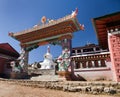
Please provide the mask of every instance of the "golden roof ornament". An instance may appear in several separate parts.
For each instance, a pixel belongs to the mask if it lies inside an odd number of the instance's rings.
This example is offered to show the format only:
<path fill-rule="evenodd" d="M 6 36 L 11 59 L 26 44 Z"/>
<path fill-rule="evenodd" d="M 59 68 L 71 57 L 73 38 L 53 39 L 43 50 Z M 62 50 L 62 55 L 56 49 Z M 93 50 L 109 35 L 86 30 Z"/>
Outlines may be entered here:
<path fill-rule="evenodd" d="M 46 22 L 46 17 L 44 15 L 41 19 L 41 21 L 44 25 Z"/>

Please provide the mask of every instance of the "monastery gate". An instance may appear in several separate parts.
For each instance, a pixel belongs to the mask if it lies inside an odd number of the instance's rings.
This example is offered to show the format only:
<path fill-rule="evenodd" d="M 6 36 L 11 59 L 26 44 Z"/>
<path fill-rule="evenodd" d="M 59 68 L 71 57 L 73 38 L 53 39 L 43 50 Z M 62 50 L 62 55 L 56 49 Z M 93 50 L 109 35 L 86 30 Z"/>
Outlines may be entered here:
<path fill-rule="evenodd" d="M 28 55 L 29 51 L 42 45 L 49 44 L 60 44 L 62 46 L 62 50 L 65 52 L 68 52 L 68 54 L 64 56 L 64 58 L 61 57 L 61 56 L 58 58 L 60 67 L 59 70 L 60 71 L 64 71 L 68 70 L 68 66 L 70 65 L 70 59 L 71 45 L 72 33 L 80 30 L 84 30 L 84 26 L 80 24 L 79 23 L 76 17 L 78 12 L 78 9 L 77 9 L 69 15 L 59 19 L 55 20 L 50 20 L 46 22 L 46 18 L 44 15 L 43 18 L 41 20 L 42 24 L 40 25 L 36 25 L 32 28 L 19 32 L 15 33 L 9 33 L 9 35 L 20 42 L 21 50 L 20 57 L 17 59 L 21 61 L 19 63 L 23 69 L 23 72 L 27 72 L 28 64 Z M 64 63 L 61 63 L 61 60 L 64 60 Z M 64 65 L 61 69 L 61 65 L 64 64 Z"/>

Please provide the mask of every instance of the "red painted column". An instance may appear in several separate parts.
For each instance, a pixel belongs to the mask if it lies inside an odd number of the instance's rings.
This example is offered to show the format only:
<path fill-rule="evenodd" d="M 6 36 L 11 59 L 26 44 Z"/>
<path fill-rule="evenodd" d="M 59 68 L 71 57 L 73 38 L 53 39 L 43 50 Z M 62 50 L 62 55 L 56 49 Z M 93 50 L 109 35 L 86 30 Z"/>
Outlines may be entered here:
<path fill-rule="evenodd" d="M 111 33 L 113 34 L 109 33 L 108 34 L 108 41 L 110 53 L 111 60 L 112 64 L 113 78 L 114 81 L 120 82 L 120 33 L 118 34 Z"/>

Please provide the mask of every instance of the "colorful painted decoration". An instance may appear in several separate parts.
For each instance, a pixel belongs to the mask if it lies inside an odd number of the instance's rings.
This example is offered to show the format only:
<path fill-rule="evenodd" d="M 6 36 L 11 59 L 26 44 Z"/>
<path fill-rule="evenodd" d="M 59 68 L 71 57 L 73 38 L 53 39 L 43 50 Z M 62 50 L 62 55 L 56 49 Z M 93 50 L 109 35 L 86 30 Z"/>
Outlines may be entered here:
<path fill-rule="evenodd" d="M 61 45 L 61 41 L 58 40 L 56 41 L 49 42 L 50 44 L 55 45 Z"/>
<path fill-rule="evenodd" d="M 19 74 L 22 70 L 21 66 L 19 65 L 20 64 L 15 61 L 11 61 L 13 62 L 10 62 L 10 64 L 12 68 L 12 72 L 17 72 L 18 73 L 19 71 Z"/>
<path fill-rule="evenodd" d="M 27 51 L 30 51 L 39 47 L 36 43 L 35 45 L 30 46 L 24 49 Z"/>
<path fill-rule="evenodd" d="M 58 58 L 57 63 L 58 61 L 59 71 L 68 71 L 68 67 L 70 64 L 71 59 L 70 58 L 70 50 L 66 48 L 62 51 L 62 53 Z"/>
<path fill-rule="evenodd" d="M 21 48 L 20 55 L 21 56 L 17 59 L 19 62 L 19 64 L 22 68 L 24 73 L 25 72 L 27 71 L 27 64 L 26 66 L 27 62 L 26 64 L 27 59 L 26 61 L 27 56 L 28 52 L 27 54 L 24 48 Z"/>

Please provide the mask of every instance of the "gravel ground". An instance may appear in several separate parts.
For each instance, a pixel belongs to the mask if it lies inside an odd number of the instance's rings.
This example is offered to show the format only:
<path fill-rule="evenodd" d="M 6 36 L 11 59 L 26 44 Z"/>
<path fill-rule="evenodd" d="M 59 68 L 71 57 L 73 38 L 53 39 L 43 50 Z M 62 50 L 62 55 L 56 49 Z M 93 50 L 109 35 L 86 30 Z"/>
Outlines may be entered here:
<path fill-rule="evenodd" d="M 0 82 L 0 97 L 117 97 L 113 95 L 97 95 L 83 94 L 76 92 L 77 93 L 66 92 L 55 90 L 46 89 L 40 88 L 27 87 L 14 84 L 12 84 L 4 82 Z"/>

